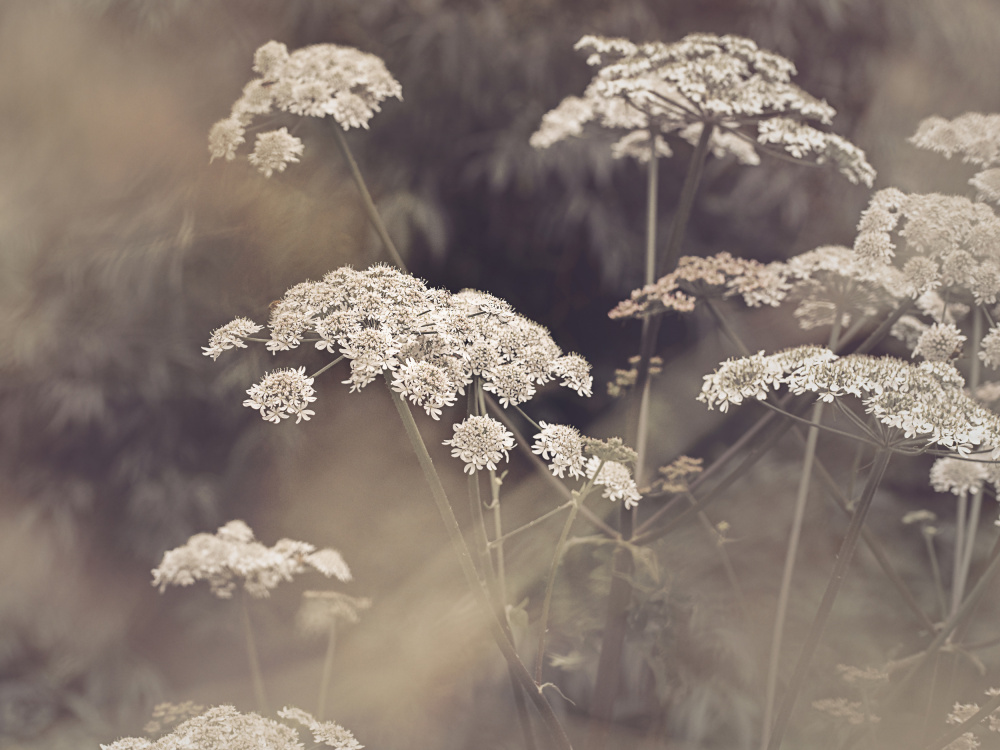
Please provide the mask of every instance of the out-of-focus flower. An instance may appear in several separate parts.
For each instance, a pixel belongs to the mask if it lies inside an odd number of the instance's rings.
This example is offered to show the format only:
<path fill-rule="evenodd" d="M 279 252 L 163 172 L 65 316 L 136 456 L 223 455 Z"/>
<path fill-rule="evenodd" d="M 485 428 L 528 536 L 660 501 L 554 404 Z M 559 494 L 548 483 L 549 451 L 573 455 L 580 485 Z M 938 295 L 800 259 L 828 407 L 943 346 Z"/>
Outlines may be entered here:
<path fill-rule="evenodd" d="M 926 329 L 921 335 L 913 352 L 914 357 L 921 356 L 928 361 L 937 362 L 944 362 L 950 360 L 961 352 L 962 345 L 967 339 L 954 324 L 935 323 Z"/>
<path fill-rule="evenodd" d="M 330 548 L 318 550 L 311 544 L 285 539 L 279 540 L 271 549 L 255 540 L 253 532 L 244 521 L 234 520 L 219 528 L 216 534 L 199 533 L 191 537 L 185 545 L 166 552 L 160 565 L 152 571 L 154 585 L 163 592 L 168 585 L 187 586 L 201 580 L 207 580 L 214 595 L 230 599 L 239 579 L 249 595 L 260 598 L 268 596 L 270 591 L 283 581 L 287 581 L 311 568 L 328 577 L 335 577 L 343 581 L 351 580 L 350 570 L 340 554 Z"/>
<path fill-rule="evenodd" d="M 829 125 L 836 111 L 790 82 L 796 68 L 789 60 L 758 48 L 753 41 L 741 37 L 692 34 L 673 44 L 654 42 L 637 44 L 625 39 L 584 35 L 575 48 L 589 51 L 588 64 L 599 69 L 582 97 L 570 96 L 543 117 L 540 128 L 530 139 L 535 148 L 545 148 L 568 137 L 583 135 L 585 124 L 592 122 L 604 128 L 626 132 L 612 148 L 613 155 L 648 159 L 653 136 L 659 156 L 670 156 L 670 148 L 660 137 L 671 132 L 692 143 L 698 141 L 705 126 L 714 127 L 709 146 L 716 156 L 731 154 L 744 164 L 759 164 L 758 151 L 776 148 L 794 158 L 833 163 L 853 182 L 871 185 L 875 174 L 861 150 L 844 139 L 811 126 L 808 121 Z"/>
<path fill-rule="evenodd" d="M 215 706 L 202 714 L 183 722 L 170 733 L 154 741 L 138 738 L 123 738 L 113 743 L 101 746 L 102 750 L 177 750 L 184 748 L 265 748 L 269 750 L 303 750 L 303 746 L 298 740 L 298 733 L 290 727 L 254 713 L 240 713 L 232 705 Z"/>
<path fill-rule="evenodd" d="M 212 158 L 233 159 L 239 146 L 244 142 L 246 129 L 256 116 L 281 111 L 303 116 L 322 117 L 331 116 L 345 130 L 355 127 L 367 128 L 370 120 L 387 97 L 401 99 L 401 86 L 388 71 L 380 58 L 353 48 L 330 44 L 311 45 L 289 53 L 285 45 L 272 40 L 259 48 L 254 56 L 254 70 L 262 76 L 245 85 L 242 97 L 234 103 L 229 117 L 214 124 L 209 135 L 209 148 Z M 303 142 L 281 129 L 258 134 L 255 149 L 249 160 L 268 178 L 275 171 L 283 171 L 288 162 L 298 162 L 303 150 Z"/>
<path fill-rule="evenodd" d="M 351 732 L 335 722 L 322 722 L 318 721 L 308 713 L 300 709 L 292 707 L 285 707 L 277 713 L 280 717 L 294 721 L 308 728 L 312 734 L 314 742 L 341 750 L 362 750 L 363 746 L 356 740 Z"/>

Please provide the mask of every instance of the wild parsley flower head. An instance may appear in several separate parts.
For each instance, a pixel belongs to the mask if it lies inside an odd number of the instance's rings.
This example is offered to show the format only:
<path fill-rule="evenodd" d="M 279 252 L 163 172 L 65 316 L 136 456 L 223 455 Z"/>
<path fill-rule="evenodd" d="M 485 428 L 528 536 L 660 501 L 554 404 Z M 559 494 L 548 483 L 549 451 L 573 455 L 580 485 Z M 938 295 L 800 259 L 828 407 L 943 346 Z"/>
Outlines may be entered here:
<path fill-rule="evenodd" d="M 603 497 L 615 501 L 622 500 L 627 510 L 636 507 L 641 498 L 630 469 L 625 464 L 592 456 L 586 462 L 585 471 L 587 478 L 593 480 L 595 485 L 604 486 Z"/>
<path fill-rule="evenodd" d="M 593 380 L 588 362 L 578 354 L 564 354 L 544 327 L 514 312 L 507 302 L 487 293 L 467 289 L 455 294 L 428 287 L 420 280 L 382 263 L 361 271 L 346 267 L 328 273 L 322 280 L 303 282 L 292 287 L 272 306 L 267 347 L 272 352 L 293 350 L 307 340 L 318 349 L 346 357 L 351 371 L 347 383 L 353 392 L 365 387 L 381 374 L 390 377 L 393 390 L 438 420 L 442 409 L 452 405 L 474 378 L 481 378 L 485 390 L 496 394 L 502 406 L 516 405 L 531 399 L 539 387 L 555 380 L 583 396 L 591 396 Z M 248 391 L 246 405 L 259 410 L 264 419 L 276 423 L 290 416 L 307 420 L 314 412 L 306 407 L 315 400 L 312 380 L 302 368 L 276 371 Z M 214 332 L 206 353 L 211 354 L 236 345 L 255 324 L 240 318 Z"/>
<path fill-rule="evenodd" d="M 766 356 L 762 353 L 725 362 L 715 372 L 705 376 L 703 387 L 698 399 L 712 408 L 716 406 L 723 410 L 748 398 L 766 399 L 770 391 L 785 385 L 793 394 L 814 393 L 825 403 L 850 395 L 860 399 L 864 409 L 882 424 L 901 433 L 903 439 L 914 440 L 966 454 L 977 448 L 1000 452 L 1000 416 L 980 405 L 964 392 L 964 379 L 950 363 L 926 361 L 916 365 L 893 358 L 857 354 L 840 357 L 821 347 L 803 346 Z"/>
<path fill-rule="evenodd" d="M 859 223 L 854 249 L 861 259 L 873 265 L 889 265 L 899 253 L 896 261 L 910 278 L 910 296 L 916 297 L 933 288 L 947 289 L 953 296 L 980 304 L 995 304 L 1000 296 L 1000 261 L 995 250 L 1000 242 L 1000 219 L 989 206 L 958 196 L 938 194 L 906 194 L 893 188 L 877 191 L 872 198 Z M 916 258 L 922 258 L 918 265 L 913 265 Z"/>
<path fill-rule="evenodd" d="M 693 310 L 698 297 L 716 296 L 729 297 L 740 294 L 748 306 L 757 307 L 763 304 L 774 306 L 779 304 L 791 287 L 786 281 L 787 272 L 781 263 L 763 264 L 755 260 L 736 257 L 727 252 L 722 252 L 710 257 L 682 256 L 675 270 L 659 279 L 654 283 L 633 291 L 629 299 L 621 302 L 608 313 L 610 318 L 640 317 L 668 310 L 687 312 Z"/>
<path fill-rule="evenodd" d="M 471 474 L 484 468 L 496 471 L 498 462 L 509 459 L 509 450 L 515 446 L 513 435 L 507 431 L 502 423 L 488 416 L 479 416 L 473 415 L 454 425 L 454 434 L 452 438 L 445 440 L 443 444 L 452 446 L 452 456 L 460 459 L 466 463 L 464 471 Z"/>
<path fill-rule="evenodd" d="M 587 63 L 599 69 L 582 97 L 570 97 L 546 115 L 530 142 L 537 148 L 545 148 L 567 137 L 581 135 L 587 122 L 626 133 L 613 148 L 614 155 L 648 158 L 650 133 L 657 137 L 657 149 L 663 156 L 670 156 L 669 147 L 659 139 L 661 135 L 675 132 L 692 143 L 697 141 L 705 125 L 715 126 L 710 146 L 717 157 L 729 153 L 745 164 L 759 164 L 758 147 L 775 146 L 795 158 L 808 158 L 820 162 L 832 161 L 852 182 L 872 185 L 875 173 L 860 150 L 841 137 L 814 128 L 808 121 L 829 125 L 836 111 L 790 82 L 796 68 L 788 59 L 760 49 L 749 38 L 694 33 L 673 44 L 655 42 L 636 44 L 626 39 L 584 35 L 575 48 L 590 51 Z"/>
<path fill-rule="evenodd" d="M 298 733 L 290 727 L 255 713 L 241 713 L 229 704 L 210 708 L 202 714 L 181 723 L 171 732 L 155 741 L 139 738 L 123 738 L 113 743 L 101 746 L 102 750 L 173 750 L 181 748 L 268 748 L 272 750 L 303 750 L 303 746 L 298 740 Z"/>
<path fill-rule="evenodd" d="M 311 45 L 289 53 L 285 45 L 272 41 L 259 48 L 254 56 L 254 70 L 261 75 L 247 84 L 240 99 L 234 103 L 229 117 L 216 123 L 209 133 L 209 148 L 212 158 L 234 159 L 237 149 L 245 140 L 245 131 L 256 116 L 281 111 L 303 116 L 322 117 L 331 116 L 345 130 L 355 127 L 368 128 L 368 123 L 386 98 L 401 98 L 401 86 L 388 71 L 380 58 L 353 48 L 330 44 Z M 267 178 L 275 171 L 283 171 L 289 162 L 297 162 L 303 151 L 302 141 L 282 129 L 259 134 L 250 160 Z"/>
<path fill-rule="evenodd" d="M 362 750 L 363 746 L 356 740 L 350 731 L 334 722 L 319 722 L 310 714 L 304 710 L 293 707 L 285 707 L 277 713 L 282 718 L 294 721 L 308 728 L 312 734 L 315 743 L 328 746 L 340 750 Z"/>
<path fill-rule="evenodd" d="M 153 583 L 162 593 L 168 585 L 187 586 L 201 580 L 207 580 L 214 595 L 230 599 L 239 579 L 249 595 L 259 598 L 268 596 L 270 591 L 283 581 L 290 581 L 294 576 L 312 568 L 327 577 L 335 577 L 342 581 L 352 580 L 350 570 L 340 554 L 330 548 L 318 550 L 311 544 L 287 539 L 279 540 L 271 549 L 256 540 L 250 527 L 244 521 L 234 520 L 219 528 L 216 534 L 199 533 L 191 537 L 185 545 L 166 552 L 160 565 L 152 571 Z"/>
<path fill-rule="evenodd" d="M 245 317 L 239 317 L 228 323 L 216 329 L 211 335 L 208 347 L 203 347 L 204 354 L 216 360 L 224 351 L 235 348 L 247 348 L 245 339 L 264 328 Z"/>
<path fill-rule="evenodd" d="M 935 323 L 926 329 L 919 339 L 913 351 L 913 357 L 920 356 L 929 361 L 936 362 L 946 362 L 960 353 L 963 344 L 967 339 L 954 324 Z"/>
<path fill-rule="evenodd" d="M 315 391 L 312 386 L 315 379 L 306 376 L 304 366 L 297 369 L 288 368 L 276 370 L 268 374 L 257 384 L 248 389 L 247 394 L 251 397 L 243 401 L 244 405 L 259 411 L 263 419 L 270 422 L 277 423 L 292 416 L 296 416 L 296 423 L 309 419 L 316 413 L 306 407 L 316 400 Z"/>
<path fill-rule="evenodd" d="M 571 426 L 555 424 L 548 424 L 544 421 L 539 421 L 541 432 L 535 435 L 532 452 L 539 455 L 549 462 L 549 467 L 554 476 L 562 477 L 568 470 L 570 477 L 579 477 L 583 475 L 584 464 L 583 449 L 583 438 L 577 429 Z"/>

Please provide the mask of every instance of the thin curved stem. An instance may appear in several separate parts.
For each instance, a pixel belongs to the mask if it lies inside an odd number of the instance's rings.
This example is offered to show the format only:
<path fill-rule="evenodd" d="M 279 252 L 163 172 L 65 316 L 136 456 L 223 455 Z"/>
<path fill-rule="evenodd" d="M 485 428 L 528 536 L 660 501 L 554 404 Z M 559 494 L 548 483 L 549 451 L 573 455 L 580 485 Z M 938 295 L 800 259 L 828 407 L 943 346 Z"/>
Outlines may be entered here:
<path fill-rule="evenodd" d="M 389 234 L 375 206 L 359 168 L 351 152 L 342 128 L 336 122 L 333 128 L 337 144 L 348 166 L 361 197 L 364 208 L 370 222 L 375 230 L 392 261 L 402 270 L 406 272 L 407 268 Z"/>
<path fill-rule="evenodd" d="M 269 706 L 255 638 L 250 618 L 246 591 L 241 589 L 240 594 L 240 604 L 242 624 L 250 669 L 251 679 L 258 710 L 265 715 L 269 712 Z"/>
<path fill-rule="evenodd" d="M 564 750 L 571 750 L 572 746 L 557 716 L 518 656 L 510 639 L 495 614 L 489 594 L 474 565 L 472 556 L 438 475 L 408 405 L 395 394 L 386 379 L 387 389 L 400 417 L 430 489 L 469 587 L 487 613 L 489 628 L 514 677 L 537 709 L 556 746 Z"/>
<path fill-rule="evenodd" d="M 890 460 L 891 453 L 886 446 L 877 452 L 871 471 L 839 551 L 822 599 L 802 650 L 771 734 L 768 750 L 778 750 L 805 678 L 807 669 L 821 638 L 834 603 L 841 587 L 860 537 L 860 533 L 876 492 Z"/>
<path fill-rule="evenodd" d="M 547 630 L 553 592 L 559 565 L 565 551 L 568 535 L 576 518 L 580 500 L 576 501 L 572 505 L 556 545 L 546 584 L 539 626 L 539 638 L 535 666 L 535 680 L 537 684 L 542 684 L 542 674 L 544 663 Z"/>

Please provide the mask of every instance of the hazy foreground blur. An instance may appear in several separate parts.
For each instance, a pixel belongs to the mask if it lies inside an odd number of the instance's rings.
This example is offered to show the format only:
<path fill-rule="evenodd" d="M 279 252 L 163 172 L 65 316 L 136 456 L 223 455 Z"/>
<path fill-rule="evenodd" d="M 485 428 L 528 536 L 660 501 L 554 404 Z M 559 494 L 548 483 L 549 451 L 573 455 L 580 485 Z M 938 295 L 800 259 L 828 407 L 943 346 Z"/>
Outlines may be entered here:
<path fill-rule="evenodd" d="M 354 570 L 350 593 L 374 598 L 374 609 L 341 639 L 331 712 L 370 748 L 501 747 L 511 726 L 501 660 L 481 634 L 410 450 L 383 388 L 348 395 L 336 370 L 321 381 L 313 422 L 270 426 L 241 405 L 245 389 L 273 364 L 260 350 L 229 352 L 216 363 L 200 355 L 210 330 L 240 314 L 264 321 L 269 303 L 292 284 L 343 264 L 367 265 L 378 253 L 325 122 L 303 122 L 304 160 L 268 181 L 241 162 L 209 164 L 205 137 L 251 76 L 252 51 L 271 38 L 295 47 L 320 42 L 348 44 L 382 56 L 403 87 L 404 102 L 393 102 L 350 142 L 413 272 L 453 291 L 469 285 L 501 295 L 595 365 L 595 396 L 588 404 L 567 393 L 544 393 L 530 405 L 535 418 L 570 422 L 598 436 L 621 431 L 621 407 L 603 394 L 604 383 L 638 345 L 638 327 L 610 323 L 605 312 L 640 282 L 644 178 L 636 165 L 613 162 L 600 142 L 571 143 L 538 155 L 526 143 L 544 112 L 585 85 L 590 73 L 571 45 L 584 33 L 673 41 L 692 31 L 743 34 L 797 62 L 800 85 L 839 109 L 834 128 L 863 147 L 880 174 L 877 187 L 961 192 L 963 171 L 912 149 L 903 141 L 925 115 L 1000 110 L 1000 7 L 988 0 L 713 0 L 707 3 L 395 0 L 4 0 L 0 5 L 0 640 L 0 747 L 88 747 L 142 727 L 152 703 L 165 699 L 252 705 L 234 609 L 199 588 L 157 594 L 148 575 L 165 550 L 233 518 L 244 518 L 269 545 L 283 535 L 340 550 Z M 729 545 L 752 596 L 750 630 L 730 624 L 730 597 L 709 541 L 695 527 L 664 544 L 662 614 L 682 655 L 665 657 L 666 694 L 637 664 L 628 670 L 623 717 L 639 730 L 743 746 L 756 720 L 755 664 L 765 642 L 787 522 L 784 504 L 770 518 L 755 501 L 781 497 L 797 474 L 778 454 L 720 511 L 744 544 Z M 868 194 L 829 171 L 766 161 L 757 169 L 712 162 L 703 184 L 686 253 L 725 251 L 771 261 L 821 244 L 848 243 Z M 668 373 L 659 381 L 657 444 L 665 462 L 684 450 L 709 457 L 730 439 L 692 398 L 725 351 L 697 317 L 663 326 Z M 291 585 L 254 610 L 275 702 L 313 709 L 322 646 L 293 635 L 300 588 Z M 861 575 L 838 611 L 847 623 L 864 613 L 874 632 L 893 627 L 894 604 Z M 512 518 L 529 518 L 555 501 L 517 459 L 504 487 Z M 570 588 L 602 587 L 601 574 L 572 559 L 554 627 L 561 622 L 599 622 L 603 605 L 582 611 Z M 753 313 L 739 318 L 750 345 L 774 347 L 797 336 L 786 313 Z M 512 582 L 533 605 L 549 551 L 514 544 Z M 835 543 L 820 513 L 801 586 L 820 585 Z M 889 515 L 927 494 L 926 467 L 908 466 L 883 506 Z M 675 163 L 663 164 L 662 216 L 669 219 L 688 154 L 679 148 Z M 428 443 L 440 445 L 456 416 L 425 424 Z M 586 706 L 587 677 L 564 679 L 568 696 Z M 460 499 L 462 474 L 441 449 L 441 464 Z M 317 364 L 318 356 L 301 351 L 276 364 Z M 821 662 L 837 663 L 838 629 L 833 636 Z M 655 706 L 679 706 L 662 727 Z"/>

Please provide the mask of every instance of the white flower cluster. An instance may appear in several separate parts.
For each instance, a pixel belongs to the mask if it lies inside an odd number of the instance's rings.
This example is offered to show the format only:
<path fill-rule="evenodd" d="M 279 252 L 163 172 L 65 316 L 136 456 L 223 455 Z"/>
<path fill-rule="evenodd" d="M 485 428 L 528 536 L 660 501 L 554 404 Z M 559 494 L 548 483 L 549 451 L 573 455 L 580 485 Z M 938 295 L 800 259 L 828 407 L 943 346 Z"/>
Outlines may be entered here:
<path fill-rule="evenodd" d="M 946 362 L 961 353 L 962 345 L 967 339 L 954 324 L 934 323 L 923 332 L 914 347 L 912 357 L 921 356 L 928 361 L 937 362 Z"/>
<path fill-rule="evenodd" d="M 241 713 L 229 704 L 212 708 L 180 724 L 171 732 L 155 740 L 132 737 L 122 738 L 113 743 L 99 746 L 104 750 L 169 750 L 223 748 L 254 750 L 305 750 L 298 738 L 298 732 L 293 728 L 255 713 Z M 306 726 L 311 731 L 315 743 L 341 750 L 362 750 L 362 746 L 348 730 L 333 722 L 319 722 L 302 709 L 287 707 L 278 712 L 279 716 Z"/>
<path fill-rule="evenodd" d="M 934 444 L 965 454 L 976 448 L 991 449 L 994 454 L 1000 453 L 1000 416 L 980 405 L 964 392 L 964 379 L 950 363 L 926 361 L 916 365 L 893 358 L 862 355 L 836 356 L 829 350 L 813 346 L 803 346 L 768 356 L 762 353 L 725 362 L 714 373 L 706 375 L 698 400 L 724 411 L 732 404 L 739 404 L 749 398 L 766 399 L 769 391 L 784 385 L 794 394 L 815 393 L 826 403 L 847 395 L 859 397 L 866 411 L 884 425 L 899 430 L 906 439 L 920 438 L 929 445 Z"/>
<path fill-rule="evenodd" d="M 381 263 L 359 272 L 347 266 L 328 273 L 322 280 L 303 282 L 291 288 L 272 308 L 267 348 L 273 352 L 294 349 L 307 340 L 319 349 L 342 354 L 350 362 L 351 374 L 347 381 L 352 391 L 362 389 L 381 374 L 391 373 L 393 389 L 437 420 L 476 377 L 483 379 L 484 389 L 495 394 L 504 406 L 525 402 L 535 394 L 537 387 L 556 380 L 583 396 L 591 396 L 593 381 L 587 361 L 578 354 L 563 354 L 545 328 L 515 313 L 505 301 L 483 292 L 467 290 L 455 294 L 427 287 L 422 281 Z M 315 398 L 311 379 L 301 369 L 276 371 L 248 391 L 251 397 L 245 404 L 259 410 L 263 418 L 276 423 L 290 416 L 306 420 L 314 413 L 306 408 Z M 212 350 L 219 349 L 213 333 Z"/>
<path fill-rule="evenodd" d="M 630 470 L 625 464 L 615 461 L 603 460 L 597 456 L 591 456 L 586 463 L 585 472 L 587 478 L 593 480 L 595 485 L 599 485 L 604 487 L 603 497 L 615 501 L 622 500 L 627 510 L 636 507 L 641 497 Z"/>
<path fill-rule="evenodd" d="M 244 521 L 234 520 L 219 528 L 216 534 L 199 533 L 191 537 L 185 545 L 166 552 L 160 565 L 152 571 L 153 583 L 162 593 L 168 585 L 187 586 L 201 580 L 208 580 L 212 593 L 221 598 L 231 598 L 238 579 L 242 580 L 244 588 L 249 595 L 260 598 L 268 596 L 270 591 L 283 581 L 290 581 L 295 575 L 305 572 L 308 566 L 328 577 L 335 577 L 342 581 L 350 581 L 351 573 L 341 554 L 329 548 L 320 550 L 305 542 L 281 539 L 270 549 L 255 539 L 253 532 Z"/>
<path fill-rule="evenodd" d="M 297 423 L 311 418 L 316 412 L 305 407 L 316 400 L 315 391 L 312 386 L 314 379 L 306 376 L 304 366 L 297 369 L 286 368 L 274 371 L 266 375 L 260 382 L 246 391 L 250 397 L 243 402 L 244 405 L 259 411 L 264 420 L 277 423 L 294 415 Z"/>
<path fill-rule="evenodd" d="M 777 306 L 784 298 L 791 287 L 786 281 L 787 273 L 782 263 L 763 264 L 755 260 L 736 257 L 725 251 L 711 257 L 682 256 L 675 270 L 659 279 L 654 283 L 633 291 L 628 299 L 621 302 L 608 313 L 611 318 L 639 317 L 669 310 L 688 312 L 694 309 L 698 297 L 713 296 L 729 297 L 740 294 L 749 307 L 764 305 Z"/>
<path fill-rule="evenodd" d="M 930 479 L 932 487 L 938 492 L 950 492 L 956 495 L 977 492 L 987 481 L 996 484 L 1000 481 L 1000 477 L 996 465 L 978 461 L 969 461 L 946 457 L 942 457 L 936 460 L 930 471 Z"/>
<path fill-rule="evenodd" d="M 388 71 L 380 58 L 353 48 L 329 44 L 312 45 L 289 53 L 285 45 L 271 40 L 255 52 L 254 70 L 261 75 L 247 84 L 240 99 L 234 103 L 229 117 L 216 123 L 209 133 L 209 148 L 212 158 L 234 159 L 238 147 L 245 142 L 245 132 L 255 116 L 281 111 L 303 116 L 322 117 L 331 116 L 346 130 L 353 127 L 368 127 L 369 121 L 385 99 L 392 97 L 401 99 L 401 86 Z M 283 171 L 289 162 L 297 162 L 303 151 L 302 141 L 283 128 L 257 135 L 255 149 L 248 159 L 268 178 L 275 171 Z"/>
<path fill-rule="evenodd" d="M 910 140 L 915 146 L 939 152 L 948 158 L 957 153 L 962 155 L 963 161 L 985 167 L 968 181 L 978 191 L 978 199 L 1000 204 L 1000 118 L 998 114 L 986 115 L 970 111 L 950 121 L 940 117 L 933 117 L 923 120 Z"/>
<path fill-rule="evenodd" d="M 892 187 L 876 192 L 859 222 L 854 250 L 861 258 L 873 265 L 889 265 L 899 249 L 893 234 L 906 242 L 901 267 L 911 287 L 909 294 L 914 297 L 938 288 L 947 289 L 952 297 L 974 300 L 976 304 L 995 304 L 1000 298 L 1000 259 L 995 249 L 1000 243 L 1000 219 L 989 206 L 962 197 L 937 194 L 906 194 Z"/>
<path fill-rule="evenodd" d="M 659 137 L 672 132 L 693 143 L 697 142 L 705 125 L 715 126 L 709 145 L 717 157 L 729 153 L 745 164 L 759 164 L 756 146 L 776 146 L 795 158 L 808 158 L 818 162 L 832 162 L 853 182 L 871 185 L 876 174 L 861 151 L 841 137 L 816 129 L 805 120 L 829 125 L 836 111 L 790 82 L 796 68 L 789 60 L 758 48 L 753 41 L 741 37 L 692 34 L 673 44 L 653 42 L 638 45 L 625 39 L 584 36 L 575 47 L 589 51 L 588 64 L 599 68 L 583 97 L 568 97 L 544 117 L 530 144 L 542 149 L 568 137 L 581 135 L 589 121 L 610 129 L 628 131 L 612 148 L 615 155 L 649 159 L 651 132 L 657 136 L 657 152 L 668 157 L 671 149 Z"/>
<path fill-rule="evenodd" d="M 363 746 L 356 740 L 350 731 L 334 722 L 320 722 L 307 712 L 301 709 L 293 707 L 286 707 L 279 711 L 278 715 L 282 718 L 294 721 L 308 728 L 312 734 L 315 743 L 328 746 L 340 750 L 362 750 Z"/>
<path fill-rule="evenodd" d="M 568 470 L 570 477 L 580 477 L 584 474 L 583 438 L 577 429 L 568 425 L 548 424 L 544 421 L 539 421 L 541 432 L 534 436 L 533 452 L 549 462 L 549 467 L 554 476 L 562 478 Z"/>
<path fill-rule="evenodd" d="M 509 450 L 515 447 L 513 435 L 507 431 L 502 423 L 491 417 L 474 415 L 453 426 L 454 432 L 452 439 L 443 440 L 443 445 L 452 445 L 452 456 L 460 459 L 465 462 L 464 471 L 471 474 L 483 469 L 496 470 L 497 464 L 503 460 L 509 460 Z"/>
<path fill-rule="evenodd" d="M 203 347 L 204 354 L 216 360 L 224 351 L 235 348 L 247 348 L 245 339 L 264 328 L 245 317 L 239 317 L 215 330 L 211 335 L 208 347 Z"/>
<path fill-rule="evenodd" d="M 303 750 L 303 746 L 299 741 L 297 731 L 274 720 L 263 717 L 255 713 L 241 713 L 229 705 L 215 706 L 200 715 L 183 722 L 170 733 L 154 741 L 135 737 L 123 738 L 113 743 L 101 746 L 102 750 L 179 750 L 183 748 L 268 748 L 272 750 Z"/>

